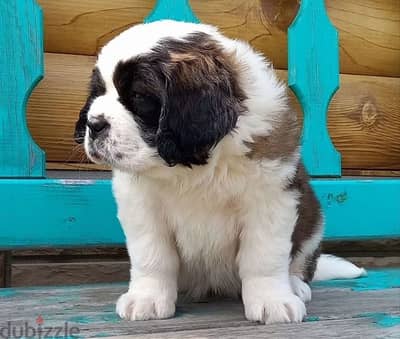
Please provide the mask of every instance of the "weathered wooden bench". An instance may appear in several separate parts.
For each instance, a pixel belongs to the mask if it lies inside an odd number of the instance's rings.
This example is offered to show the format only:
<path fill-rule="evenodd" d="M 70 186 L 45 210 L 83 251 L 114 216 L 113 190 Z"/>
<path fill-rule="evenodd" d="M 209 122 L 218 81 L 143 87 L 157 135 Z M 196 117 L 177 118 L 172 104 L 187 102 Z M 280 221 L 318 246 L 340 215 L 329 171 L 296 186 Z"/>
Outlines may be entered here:
<path fill-rule="evenodd" d="M 0 289 L 0 338 L 27 337 L 45 338 L 46 333 L 58 338 L 126 336 L 152 338 L 203 338 L 210 337 L 233 338 L 247 337 L 262 338 L 312 338 L 331 337 L 354 338 L 400 338 L 400 269 L 368 270 L 368 276 L 353 280 L 338 280 L 313 283 L 313 299 L 308 308 L 308 315 L 304 323 L 266 326 L 245 321 L 241 302 L 233 300 L 209 300 L 195 304 L 178 303 L 176 318 L 159 321 L 131 322 L 120 320 L 114 312 L 114 304 L 118 296 L 127 289 L 127 284 L 106 284 L 60 287 L 10 288 Z M 41 10 L 34 0 L 0 0 L 0 250 L 28 248 L 121 245 L 125 241 L 116 218 L 116 210 L 108 180 L 46 179 L 44 154 L 31 137 L 26 124 L 26 103 L 33 89 L 43 75 L 43 39 Z M 303 143 L 303 157 L 307 168 L 313 177 L 313 186 L 323 206 L 326 217 L 326 239 L 367 239 L 400 237 L 400 180 L 383 178 L 377 179 L 341 178 L 341 157 L 332 144 L 326 126 L 328 105 L 339 84 L 338 34 L 326 16 L 323 0 L 302 0 L 298 15 L 289 29 L 289 84 L 301 102 L 304 114 Z M 186 0 L 159 0 L 153 12 L 146 18 L 147 22 L 165 18 L 198 22 Z"/>

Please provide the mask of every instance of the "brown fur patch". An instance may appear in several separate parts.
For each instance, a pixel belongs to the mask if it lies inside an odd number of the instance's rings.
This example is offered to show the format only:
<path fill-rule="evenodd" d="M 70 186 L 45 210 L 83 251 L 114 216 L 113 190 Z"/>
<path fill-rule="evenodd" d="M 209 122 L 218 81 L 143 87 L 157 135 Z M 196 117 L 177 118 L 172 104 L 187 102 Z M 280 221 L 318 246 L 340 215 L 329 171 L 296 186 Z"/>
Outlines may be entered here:
<path fill-rule="evenodd" d="M 169 55 L 171 61 L 174 62 L 185 62 L 192 61 L 196 59 L 196 56 L 191 53 L 180 53 L 170 52 Z"/>
<path fill-rule="evenodd" d="M 228 54 L 219 43 L 206 33 L 199 32 L 188 35 L 184 40 L 166 39 L 160 43 L 159 53 L 163 50 L 169 51 L 166 60 L 166 66 L 171 76 L 176 78 L 177 82 L 188 89 L 207 89 L 212 84 L 221 83 L 223 88 L 227 90 L 232 98 L 241 102 L 246 98 L 238 82 L 240 65 L 238 65 L 234 57 Z"/>
<path fill-rule="evenodd" d="M 299 163 L 294 179 L 287 189 L 292 190 L 297 190 L 300 194 L 298 209 L 298 218 L 292 237 L 292 245 L 291 256 L 294 258 L 301 249 L 305 241 L 311 238 L 313 234 L 319 230 L 321 218 L 321 210 L 319 202 L 314 193 L 310 185 L 308 175 L 302 163 Z M 315 252 L 310 254 L 306 261 L 303 274 L 305 281 L 311 281 L 315 270 L 316 262 L 319 256 L 319 248 L 317 248 Z"/>
<path fill-rule="evenodd" d="M 280 121 L 273 124 L 273 130 L 268 136 L 253 136 L 253 142 L 245 142 L 246 146 L 250 148 L 250 152 L 246 155 L 252 159 L 261 159 L 265 158 L 270 159 L 275 159 L 280 158 L 285 159 L 290 157 L 296 150 L 299 144 L 300 130 L 295 111 L 289 109 L 282 117 Z"/>

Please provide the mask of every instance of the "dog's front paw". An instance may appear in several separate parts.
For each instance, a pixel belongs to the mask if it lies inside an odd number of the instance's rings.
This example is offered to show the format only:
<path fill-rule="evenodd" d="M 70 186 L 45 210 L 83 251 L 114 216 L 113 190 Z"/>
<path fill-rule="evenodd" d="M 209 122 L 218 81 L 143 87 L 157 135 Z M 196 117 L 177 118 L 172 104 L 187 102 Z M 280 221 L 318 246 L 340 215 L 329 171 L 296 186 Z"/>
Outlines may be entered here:
<path fill-rule="evenodd" d="M 129 320 L 139 320 L 162 319 L 173 317 L 175 312 L 175 302 L 161 295 L 157 295 L 157 291 L 153 296 L 145 295 L 140 295 L 140 293 L 128 292 L 121 295 L 116 304 L 116 312 L 121 318 Z"/>
<path fill-rule="evenodd" d="M 307 302 L 311 301 L 312 293 L 309 285 L 298 277 L 294 275 L 290 275 L 290 281 L 294 294 L 298 296 L 303 302 Z"/>
<path fill-rule="evenodd" d="M 262 297 L 258 300 L 248 301 L 244 303 L 246 318 L 251 321 L 256 321 L 268 324 L 274 323 L 278 323 L 301 322 L 306 314 L 306 309 L 304 304 L 297 296 L 293 295 L 281 296 L 277 296 L 275 297 L 270 295 Z"/>
<path fill-rule="evenodd" d="M 290 288 L 284 288 L 286 289 L 271 286 L 266 279 L 264 283 L 263 279 L 243 285 L 242 295 L 245 311 L 245 315 L 248 320 L 260 322 L 268 324 L 275 323 L 301 322 L 306 314 L 306 308 L 304 303 L 298 296 L 294 295 Z"/>

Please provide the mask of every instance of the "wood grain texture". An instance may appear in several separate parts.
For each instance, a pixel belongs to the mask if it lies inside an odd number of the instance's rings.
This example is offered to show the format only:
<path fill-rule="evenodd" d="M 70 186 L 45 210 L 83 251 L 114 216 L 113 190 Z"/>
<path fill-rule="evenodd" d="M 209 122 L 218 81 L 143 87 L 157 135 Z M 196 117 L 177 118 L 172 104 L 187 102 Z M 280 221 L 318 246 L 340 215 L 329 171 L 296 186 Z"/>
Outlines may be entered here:
<path fill-rule="evenodd" d="M 15 286 L 61 285 L 107 282 L 120 282 L 129 280 L 129 260 L 126 248 L 122 247 L 99 247 L 95 248 L 87 247 L 86 248 L 40 249 L 11 251 L 12 265 L 8 265 L 10 273 L 12 267 L 12 283 L 7 286 Z M 360 267 L 378 267 L 382 268 L 389 267 L 400 267 L 400 255 L 398 251 L 400 244 L 400 239 L 372 241 L 323 242 L 323 252 L 333 254 L 344 257 Z"/>
<path fill-rule="evenodd" d="M 352 257 L 361 256 L 371 256 L 378 255 L 383 257 L 390 256 L 400 256 L 399 247 L 400 249 L 400 238 L 396 239 L 373 239 L 366 241 L 355 240 L 353 241 L 323 241 L 322 248 L 322 253 L 328 253 L 335 254 L 339 256 L 345 257 L 354 256 Z"/>
<path fill-rule="evenodd" d="M 400 108 L 400 78 L 395 78 L 345 75 L 341 75 L 341 87 L 334 97 L 329 109 L 329 130 L 336 148 L 342 153 L 342 163 L 344 169 L 379 169 L 400 170 L 400 117 L 398 113 Z M 81 148 L 74 143 L 73 138 L 74 125 L 80 109 L 85 102 L 87 84 L 95 58 L 88 56 L 83 56 L 47 53 L 45 58 L 46 62 L 46 76 L 33 93 L 28 106 L 28 123 L 34 138 L 46 152 L 48 161 L 53 163 L 50 168 L 67 168 L 76 169 L 77 163 L 87 161 Z M 278 75 L 286 81 L 287 71 L 278 71 Z M 299 104 L 292 96 L 294 104 L 300 112 Z"/>
<path fill-rule="evenodd" d="M 9 320 L 14 324 L 22 324 L 26 322 L 33 325 L 39 313 L 43 318 L 45 326 L 59 326 L 67 322 L 70 327 L 75 326 L 79 328 L 79 337 L 96 337 L 136 335 L 141 337 L 147 334 L 157 338 L 178 338 L 181 332 L 183 337 L 210 338 L 218 336 L 229 338 L 247 337 L 262 338 L 270 337 L 277 338 L 314 338 L 327 337 L 354 338 L 383 337 L 388 338 L 398 332 L 398 326 L 390 324 L 390 320 L 395 321 L 399 316 L 399 288 L 391 288 L 373 290 L 370 280 L 364 279 L 365 290 L 361 292 L 352 290 L 352 286 L 358 286 L 357 280 L 351 280 L 344 286 L 316 286 L 313 290 L 313 299 L 308 307 L 308 321 L 298 324 L 257 325 L 245 319 L 241 301 L 226 299 L 209 299 L 199 303 L 185 303 L 179 299 L 176 317 L 162 321 L 156 320 L 132 322 L 120 320 L 114 311 L 115 302 L 120 294 L 126 291 L 127 284 L 103 284 L 48 288 L 20 288 L 0 290 L 0 327 Z M 381 271 L 371 272 L 381 275 L 381 286 L 386 285 L 388 279 L 392 279 L 395 271 L 388 275 Z"/>
<path fill-rule="evenodd" d="M 271 326 L 257 325 L 242 327 L 228 327 L 208 329 L 192 330 L 186 330 L 177 332 L 171 331 L 160 333 L 150 333 L 146 334 L 105 337 L 104 339 L 110 338 L 117 339 L 132 339 L 136 338 L 151 339 L 201 339 L 215 338 L 222 339 L 235 339 L 239 338 L 254 339 L 263 339 L 267 338 L 282 339 L 286 339 L 305 338 L 310 339 L 333 338 L 353 339 L 358 338 L 379 338 L 394 339 L 398 338 L 398 329 L 392 328 L 378 328 L 372 324 L 370 319 L 356 318 L 358 319 L 344 319 L 326 322 L 313 322 L 303 323 L 299 325 L 278 325 Z"/>
<path fill-rule="evenodd" d="M 87 261 L 85 262 L 51 262 L 43 263 L 27 262 L 23 263 L 14 262 L 11 266 L 11 287 L 57 285 L 63 285 L 95 283 L 122 282 L 129 280 L 129 270 L 130 266 L 128 261 Z"/>
<path fill-rule="evenodd" d="M 9 273 L 12 268 L 12 281 L 7 286 L 14 286 L 63 285 L 89 283 L 112 282 L 128 281 L 129 277 L 129 258 L 125 247 L 99 247 L 95 248 L 88 247 L 84 248 L 71 248 L 22 250 L 10 251 L 12 265 L 7 265 Z M 398 251 L 400 244 L 400 239 L 372 241 L 323 242 L 323 253 L 331 253 L 346 258 L 358 266 L 371 268 L 400 267 L 400 255 Z"/>
<path fill-rule="evenodd" d="M 342 168 L 374 169 L 400 169 L 400 78 L 388 78 L 365 76 L 345 76 L 341 76 L 341 86 L 330 105 L 328 116 L 328 128 L 333 142 L 338 150 L 342 152 Z"/>
<path fill-rule="evenodd" d="M 105 171 L 109 171 L 112 169 L 108 166 L 104 165 L 100 165 L 92 163 L 69 162 L 47 162 L 46 167 L 47 165 L 47 170 L 58 170 L 79 171 L 91 171 L 96 170 Z M 400 173 L 397 175 L 400 176 Z M 79 153 L 81 153 L 80 150 Z"/>
<path fill-rule="evenodd" d="M 400 175 L 400 171 L 398 170 L 373 170 L 353 169 L 344 169 L 346 170 L 342 171 L 342 175 L 347 176 L 360 176 L 379 177 L 399 177 Z"/>
<path fill-rule="evenodd" d="M 82 148 L 73 141 L 74 126 L 80 110 L 86 100 L 88 83 L 92 68 L 95 62 L 95 57 L 52 54 L 47 53 L 45 56 L 46 68 L 46 76 L 33 93 L 29 101 L 28 108 L 28 125 L 35 140 L 45 149 L 47 157 L 47 161 L 60 161 L 67 164 L 70 162 L 88 162 Z"/>
<path fill-rule="evenodd" d="M 3 287 L 19 287 L 40 286 L 63 285 L 105 283 L 125 282 L 129 280 L 129 273 L 130 265 L 128 259 L 124 260 L 115 260 L 105 261 L 102 257 L 96 260 L 89 255 L 82 255 L 74 261 L 60 258 L 55 259 L 51 256 L 44 257 L 46 256 L 41 255 L 39 260 L 48 262 L 38 262 L 37 256 L 33 256 L 28 261 L 22 262 L 21 258 L 17 259 L 13 258 L 13 264 L 7 267 L 9 278 L 3 277 Z M 400 256 L 373 257 L 369 256 L 354 256 L 346 258 L 356 265 L 361 267 L 380 268 L 390 268 L 400 267 Z"/>
<path fill-rule="evenodd" d="M 37 0 L 44 12 L 45 28 L 45 47 L 46 51 L 90 55 L 95 55 L 103 45 L 115 36 L 129 27 L 135 24 L 141 23 L 146 15 L 148 15 L 154 6 L 156 0 L 117 0 L 113 1 L 105 0 Z"/>
<path fill-rule="evenodd" d="M 371 257 L 367 256 L 362 256 L 364 257 L 346 257 L 346 259 L 350 261 L 356 265 L 360 267 L 383 268 L 396 268 L 400 267 L 400 256 Z M 380 254 L 378 253 L 374 253 L 378 255 Z"/>
<path fill-rule="evenodd" d="M 341 55 L 341 73 L 400 76 L 400 7 L 397 0 L 352 0 L 327 0 L 326 5 L 330 18 L 339 31 Z M 100 47 L 121 31 L 134 24 L 141 22 L 154 6 L 155 0 L 118 0 L 111 2 L 107 0 L 37 0 L 44 10 L 45 20 L 45 43 L 47 52 L 95 55 Z M 287 68 L 287 38 L 286 31 L 297 12 L 299 2 L 295 0 L 284 0 L 280 1 L 270 0 L 191 0 L 190 3 L 197 17 L 203 22 L 219 26 L 223 32 L 229 36 L 246 40 L 270 58 L 277 68 Z"/>
<path fill-rule="evenodd" d="M 7 252 L 1 251 L 0 252 L 0 288 L 5 287 L 5 253 Z"/>
<path fill-rule="evenodd" d="M 128 260 L 128 255 L 125 245 L 120 247 L 99 247 L 51 248 L 29 249 L 11 251 L 14 263 L 22 262 L 31 263 L 38 260 L 50 262 L 55 262 L 72 261 L 77 260 L 81 262 L 92 260 L 99 260 L 103 261 L 111 259 L 116 260 Z"/>
<path fill-rule="evenodd" d="M 328 118 L 328 130 L 335 147 L 342 154 L 342 169 L 381 170 L 400 170 L 400 117 L 398 113 L 400 109 L 400 78 L 365 76 L 349 75 L 341 74 L 340 87 L 334 96 L 329 107 Z M 290 92 L 291 102 L 298 112 L 303 111 L 294 95 Z M 283 80 L 287 79 L 287 72 L 278 70 L 278 74 Z"/>

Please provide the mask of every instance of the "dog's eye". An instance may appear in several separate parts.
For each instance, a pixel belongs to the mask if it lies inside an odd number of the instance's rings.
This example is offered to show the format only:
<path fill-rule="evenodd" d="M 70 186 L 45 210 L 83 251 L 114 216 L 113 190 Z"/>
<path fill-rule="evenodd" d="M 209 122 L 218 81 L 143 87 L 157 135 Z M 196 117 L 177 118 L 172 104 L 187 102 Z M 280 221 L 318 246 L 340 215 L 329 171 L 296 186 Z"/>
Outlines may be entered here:
<path fill-rule="evenodd" d="M 140 101 L 147 99 L 149 96 L 145 94 L 138 92 L 134 91 L 132 95 L 134 100 L 142 100 Z"/>

